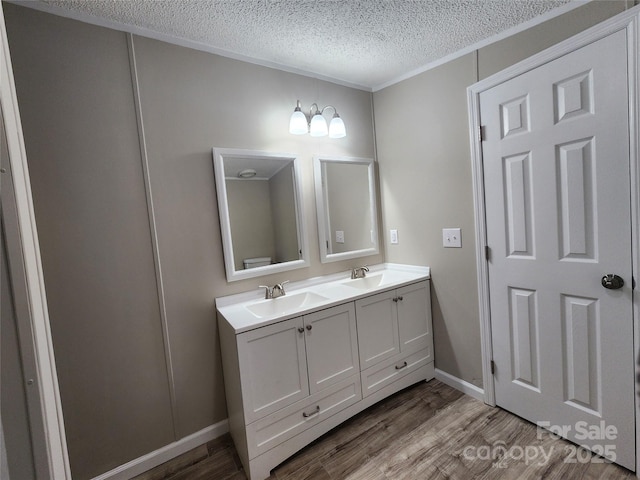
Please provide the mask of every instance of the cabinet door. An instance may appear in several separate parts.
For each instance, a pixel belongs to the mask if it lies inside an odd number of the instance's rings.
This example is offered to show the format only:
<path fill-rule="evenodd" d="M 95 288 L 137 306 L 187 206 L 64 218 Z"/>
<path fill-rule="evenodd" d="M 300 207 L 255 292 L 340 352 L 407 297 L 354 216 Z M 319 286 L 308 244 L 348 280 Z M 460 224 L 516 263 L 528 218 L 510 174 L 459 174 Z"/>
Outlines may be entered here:
<path fill-rule="evenodd" d="M 359 372 L 358 349 L 355 310 L 353 303 L 349 303 L 304 316 L 305 334 L 310 392 L 312 394 Z"/>
<path fill-rule="evenodd" d="M 240 334 L 237 338 L 242 390 L 246 424 L 293 403 L 308 396 L 309 392 L 302 317 L 292 319 Z"/>
<path fill-rule="evenodd" d="M 398 330 L 398 320 L 396 304 L 396 291 L 389 291 L 358 300 L 356 302 L 357 325 L 359 348 L 360 365 L 363 370 L 381 361 L 400 353 L 400 348 Z"/>
<path fill-rule="evenodd" d="M 432 360 L 432 333 L 430 300 L 429 281 L 424 281 L 398 289 L 396 292 L 398 300 L 397 302 L 400 343 L 400 348 L 403 353 L 407 353 L 414 352 L 427 347 L 429 348 L 429 356 Z"/>

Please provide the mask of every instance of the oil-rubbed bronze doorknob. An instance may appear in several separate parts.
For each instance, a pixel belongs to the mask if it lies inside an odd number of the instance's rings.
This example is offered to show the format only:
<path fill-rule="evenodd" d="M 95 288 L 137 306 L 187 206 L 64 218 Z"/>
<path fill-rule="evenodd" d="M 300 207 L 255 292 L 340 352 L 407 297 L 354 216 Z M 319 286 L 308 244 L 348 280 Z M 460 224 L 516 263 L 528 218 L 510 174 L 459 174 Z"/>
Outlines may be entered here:
<path fill-rule="evenodd" d="M 603 276 L 601 282 L 603 287 L 609 289 L 621 289 L 624 285 L 624 280 L 617 275 L 613 274 L 608 274 Z"/>

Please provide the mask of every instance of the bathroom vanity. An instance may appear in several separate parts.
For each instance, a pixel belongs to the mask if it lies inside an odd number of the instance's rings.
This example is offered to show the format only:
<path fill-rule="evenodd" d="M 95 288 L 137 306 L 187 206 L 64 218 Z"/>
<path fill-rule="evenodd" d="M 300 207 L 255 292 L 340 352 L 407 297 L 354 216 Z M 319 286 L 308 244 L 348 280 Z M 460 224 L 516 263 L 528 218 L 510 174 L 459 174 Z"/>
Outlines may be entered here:
<path fill-rule="evenodd" d="M 249 480 L 262 480 L 268 477 L 271 469 L 315 439 L 354 415 L 384 398 L 419 381 L 434 378 L 429 268 L 386 264 L 372 267 L 365 278 L 351 279 L 347 272 L 287 285 L 286 295 L 273 299 L 264 299 L 264 293 L 259 291 L 216 299 L 230 431 Z"/>

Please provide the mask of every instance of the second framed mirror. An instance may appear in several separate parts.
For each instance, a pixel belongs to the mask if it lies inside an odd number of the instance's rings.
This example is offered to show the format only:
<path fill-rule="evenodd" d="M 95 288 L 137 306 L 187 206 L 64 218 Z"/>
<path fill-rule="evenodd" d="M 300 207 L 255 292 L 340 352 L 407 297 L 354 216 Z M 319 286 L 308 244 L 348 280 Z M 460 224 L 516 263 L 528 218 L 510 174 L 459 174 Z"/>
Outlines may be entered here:
<path fill-rule="evenodd" d="M 379 254 L 377 214 L 377 198 L 374 165 L 373 159 L 353 157 L 316 155 L 314 159 L 314 173 L 321 263 L 325 263 Z"/>

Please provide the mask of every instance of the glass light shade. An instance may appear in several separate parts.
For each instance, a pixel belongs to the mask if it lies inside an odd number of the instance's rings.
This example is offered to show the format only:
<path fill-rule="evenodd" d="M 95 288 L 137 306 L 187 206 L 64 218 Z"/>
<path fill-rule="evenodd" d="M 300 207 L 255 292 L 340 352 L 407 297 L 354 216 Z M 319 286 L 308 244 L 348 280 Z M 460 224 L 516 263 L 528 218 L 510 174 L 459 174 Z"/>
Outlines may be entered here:
<path fill-rule="evenodd" d="M 308 133 L 308 128 L 307 121 L 306 117 L 303 112 L 296 108 L 296 109 L 291 116 L 290 121 L 289 131 L 291 134 L 300 135 Z"/>
<path fill-rule="evenodd" d="M 337 113 L 336 113 L 332 119 L 329 126 L 329 138 L 342 138 L 346 136 L 346 131 L 344 123 Z"/>
<path fill-rule="evenodd" d="M 328 130 L 327 123 L 323 116 L 319 113 L 316 113 L 312 118 L 309 132 L 311 136 L 316 137 L 326 136 L 328 134 Z"/>

